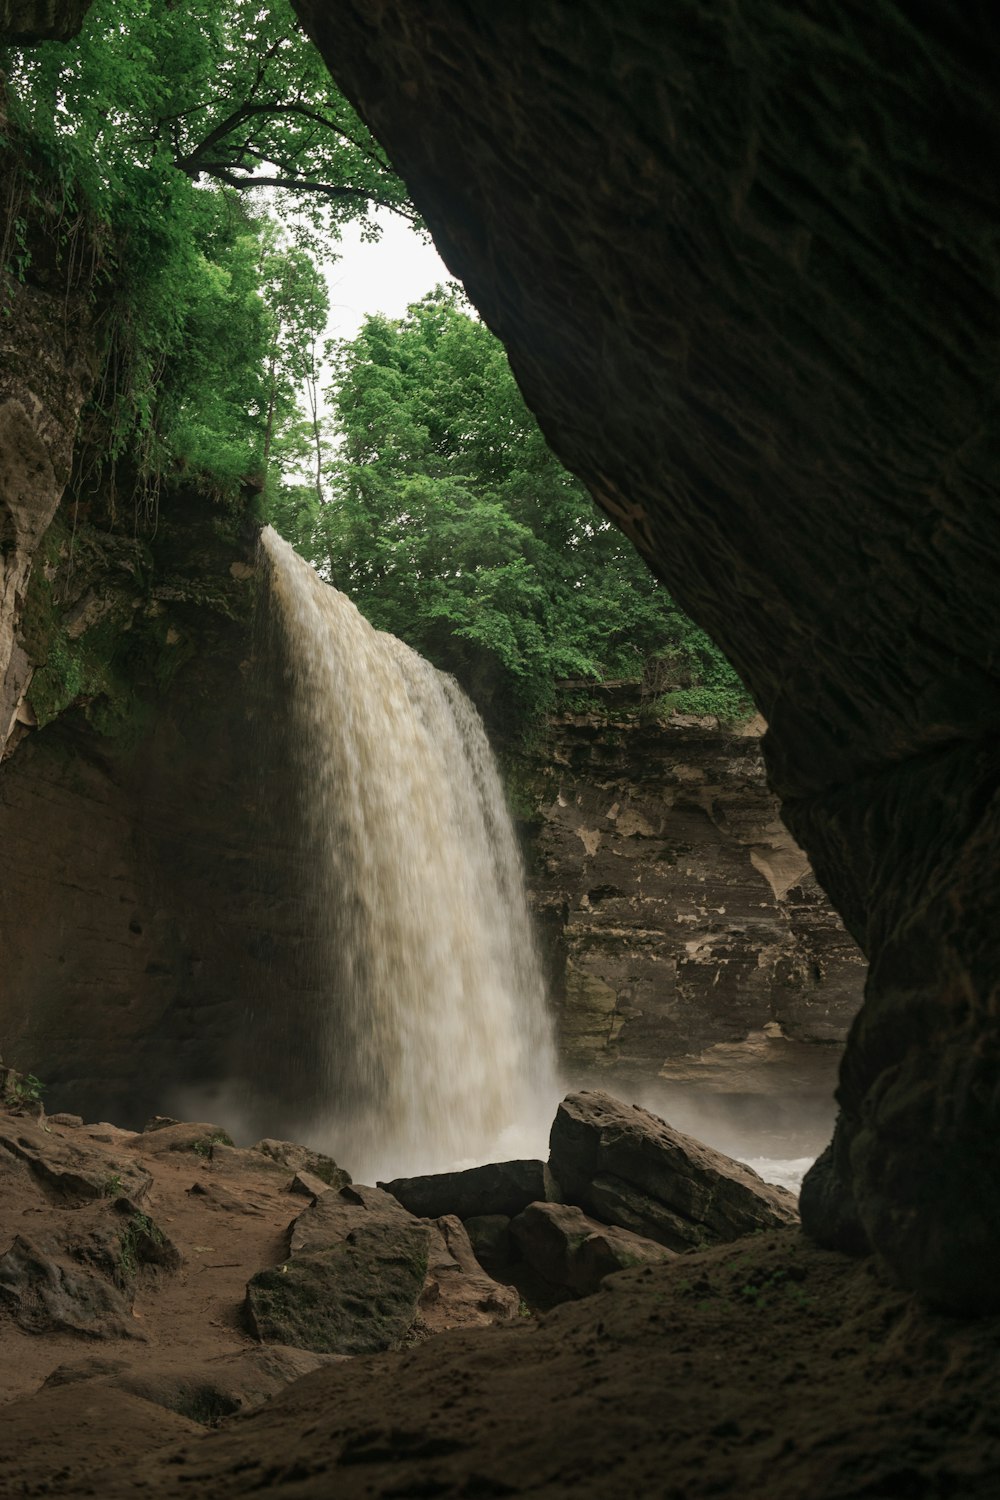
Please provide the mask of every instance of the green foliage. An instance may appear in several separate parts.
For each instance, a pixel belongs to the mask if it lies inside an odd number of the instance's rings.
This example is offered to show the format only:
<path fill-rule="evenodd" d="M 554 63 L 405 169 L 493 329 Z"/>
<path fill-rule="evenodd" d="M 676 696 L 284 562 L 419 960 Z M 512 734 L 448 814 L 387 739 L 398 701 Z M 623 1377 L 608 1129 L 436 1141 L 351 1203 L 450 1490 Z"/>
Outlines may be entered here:
<path fill-rule="evenodd" d="M 327 495 L 303 485 L 283 487 L 269 502 L 273 524 L 380 627 L 405 639 L 439 666 L 454 673 L 492 721 L 530 727 L 552 704 L 559 679 L 642 679 L 649 661 L 668 652 L 679 664 L 674 686 L 746 700 L 740 684 L 714 647 L 679 611 L 627 542 L 552 455 L 516 386 L 501 344 L 462 305 L 457 290 L 436 290 L 397 320 L 369 316 L 357 338 L 338 347 L 334 401 L 340 447 L 326 473 Z"/>
<path fill-rule="evenodd" d="M 31 146 L 7 187 L 8 242 L 0 248 L 0 264 L 22 279 L 32 265 L 28 226 L 32 202 L 52 204 L 67 233 L 83 219 L 107 226 L 100 280 L 107 353 L 104 375 L 84 425 L 91 451 L 114 464 L 127 459 L 128 499 L 136 501 L 140 518 L 155 520 L 162 476 L 177 467 L 196 477 L 215 499 L 233 499 L 248 476 L 260 474 L 283 434 L 299 420 L 298 394 L 326 314 L 326 290 L 313 256 L 320 241 L 355 219 L 374 237 L 373 207 L 382 205 L 415 220 L 401 183 L 351 107 L 335 90 L 322 61 L 299 28 L 287 0 L 175 6 L 144 0 L 96 0 L 78 39 L 0 54 L 10 128 Z M 279 236 L 264 207 L 275 208 L 291 235 Z"/>
<path fill-rule="evenodd" d="M 8 1099 L 15 1107 L 19 1106 L 40 1103 L 46 1087 L 34 1074 L 30 1073 L 25 1075 L 12 1075 L 8 1076 L 7 1089 Z"/>
<path fill-rule="evenodd" d="M 133 1283 L 140 1265 L 147 1257 L 149 1251 L 163 1245 L 165 1235 L 147 1214 L 140 1212 L 133 1212 L 119 1235 L 118 1279 L 121 1284 Z"/>
<path fill-rule="evenodd" d="M 218 1144 L 232 1147 L 234 1143 L 229 1135 L 221 1130 L 209 1136 L 197 1140 L 193 1144 L 191 1149 L 197 1154 L 205 1158 L 211 1157 L 213 1147 Z"/>

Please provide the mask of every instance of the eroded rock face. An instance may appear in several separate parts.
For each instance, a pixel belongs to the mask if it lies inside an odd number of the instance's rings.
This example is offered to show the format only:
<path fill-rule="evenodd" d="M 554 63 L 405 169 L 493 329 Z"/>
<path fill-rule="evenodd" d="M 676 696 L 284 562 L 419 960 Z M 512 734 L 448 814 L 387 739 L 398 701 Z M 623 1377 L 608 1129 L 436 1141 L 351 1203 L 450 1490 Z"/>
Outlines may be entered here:
<path fill-rule="evenodd" d="M 252 583 L 245 576 L 246 544 L 217 533 L 214 510 L 193 494 L 190 507 L 162 510 L 154 578 L 183 597 L 166 600 L 112 567 L 96 588 L 135 618 L 119 639 L 122 651 L 135 650 L 140 630 L 157 628 L 166 654 L 179 649 L 189 658 L 160 700 L 137 705 L 132 738 L 104 738 L 73 706 L 22 740 L 0 776 L 0 948 L 0 1031 L 8 1061 L 43 1078 L 48 1106 L 141 1127 L 154 1109 L 237 1123 L 246 1140 L 264 1133 L 293 1136 L 326 1085 L 316 1043 L 330 1001 L 316 935 L 322 930 L 306 882 L 309 837 L 300 828 L 295 796 L 269 747 L 285 723 L 279 691 L 263 705 L 247 685 L 271 676 L 250 664 Z M 275 973 L 288 1003 L 275 999 Z M 215 603 L 198 603 L 198 589 Z"/>
<path fill-rule="evenodd" d="M 394 158 L 449 264 L 507 347 L 517 376 L 554 447 L 662 574 L 680 603 L 718 639 L 752 688 L 769 725 L 767 765 L 791 828 L 872 964 L 866 1006 L 852 1034 L 839 1092 L 842 1113 L 829 1193 L 818 1196 L 806 1222 L 823 1239 L 830 1227 L 817 1203 L 835 1201 L 909 1283 L 948 1306 L 1000 1306 L 993 1264 L 1000 1239 L 1000 1098 L 992 1084 L 1000 1051 L 1000 926 L 994 918 L 1000 824 L 995 748 L 1000 715 L 996 659 L 998 306 L 994 171 L 1000 149 L 999 34 L 983 7 L 803 7 L 774 1 L 747 9 L 554 3 L 486 9 L 444 0 L 347 0 L 335 7 L 299 0 L 297 7 L 340 82 Z"/>
<path fill-rule="evenodd" d="M 637 689 L 627 701 L 554 719 L 518 790 L 538 811 L 529 825 L 529 880 L 557 1006 L 562 1056 L 574 1073 L 596 1069 L 613 1079 L 699 1079 L 703 1088 L 739 1094 L 780 1092 L 793 1055 L 799 1063 L 809 1043 L 841 1044 L 861 1003 L 865 961 L 813 878 L 807 859 L 780 820 L 778 805 L 766 785 L 759 735 L 752 723 L 741 732 L 723 730 L 715 720 L 678 716 L 659 722 L 644 717 Z M 827 1057 L 817 1059 L 817 1079 L 825 1062 L 831 1086 L 839 1048 L 832 1045 Z"/>

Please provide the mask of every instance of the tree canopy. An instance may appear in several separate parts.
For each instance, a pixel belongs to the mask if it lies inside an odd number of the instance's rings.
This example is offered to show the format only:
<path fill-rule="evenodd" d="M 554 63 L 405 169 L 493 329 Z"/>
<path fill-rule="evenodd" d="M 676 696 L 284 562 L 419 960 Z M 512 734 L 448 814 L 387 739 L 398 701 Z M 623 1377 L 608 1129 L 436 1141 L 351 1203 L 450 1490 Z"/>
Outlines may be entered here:
<path fill-rule="evenodd" d="M 150 0 L 95 0 L 79 38 L 29 49 L 8 48 L 0 57 L 6 114 L 31 146 L 31 159 L 46 158 L 46 185 L 61 179 L 66 233 L 87 216 L 107 227 L 103 295 L 108 307 L 108 365 L 90 416 L 95 450 L 117 457 L 127 449 L 146 488 L 174 464 L 199 474 L 220 491 L 263 469 L 267 457 L 300 419 L 300 387 L 327 314 L 325 285 L 315 260 L 330 257 L 341 226 L 356 220 L 369 237 L 378 234 L 373 211 L 387 208 L 415 222 L 404 187 L 302 33 L 286 0 L 227 0 L 179 7 Z M 27 157 L 20 180 L 10 185 L 16 219 L 19 197 L 36 188 Z M 24 253 L 11 258 L 15 275 L 27 271 Z"/>
<path fill-rule="evenodd" d="M 325 470 L 325 488 L 287 486 L 274 505 L 274 523 L 378 626 L 402 637 L 441 667 L 454 672 L 492 719 L 529 722 L 550 706 L 559 679 L 670 678 L 675 706 L 736 718 L 749 707 L 745 692 L 716 648 L 679 611 L 636 553 L 552 454 L 521 397 L 500 342 L 463 306 L 458 289 L 436 290 L 395 321 L 371 315 L 355 339 L 338 347 L 332 396 L 338 451 Z"/>
<path fill-rule="evenodd" d="M 418 222 L 401 182 L 297 25 L 287 0 L 201 0 L 184 7 L 153 0 L 95 0 L 78 39 L 0 53 L 0 121 L 31 146 L 7 189 L 15 225 L 24 199 L 36 191 L 35 162 L 45 162 L 45 191 L 62 182 L 61 227 L 69 241 L 85 222 L 106 249 L 94 277 L 105 310 L 106 367 L 85 419 L 83 480 L 115 493 L 114 466 L 123 459 L 139 521 L 155 513 L 162 476 L 182 472 L 217 498 L 237 496 L 250 480 L 262 489 L 278 528 L 381 627 L 395 632 L 458 677 L 495 721 L 533 722 L 550 703 L 559 679 L 669 678 L 676 706 L 736 717 L 748 702 L 720 653 L 678 611 L 626 542 L 550 453 L 513 380 L 503 349 L 452 290 L 430 293 L 401 320 L 369 317 L 357 338 L 335 349 L 331 415 L 325 418 L 321 393 L 328 297 L 319 261 L 334 257 L 337 235 L 349 221 L 374 238 L 378 209 Z M 31 248 L 15 234 L 7 249 L 7 275 L 27 275 Z"/>

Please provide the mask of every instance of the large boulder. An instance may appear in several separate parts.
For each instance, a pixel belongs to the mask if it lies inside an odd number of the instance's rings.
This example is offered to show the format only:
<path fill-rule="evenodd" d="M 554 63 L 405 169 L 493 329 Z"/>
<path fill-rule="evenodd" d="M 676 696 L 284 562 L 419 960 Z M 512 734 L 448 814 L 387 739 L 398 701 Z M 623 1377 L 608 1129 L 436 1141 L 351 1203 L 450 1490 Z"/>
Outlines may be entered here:
<path fill-rule="evenodd" d="M 93 1339 L 144 1338 L 140 1325 L 131 1316 L 136 1283 L 147 1266 L 168 1272 L 180 1269 L 181 1257 L 175 1245 L 148 1214 L 138 1211 L 126 1198 L 76 1207 L 69 1214 L 46 1218 L 16 1234 L 0 1260 L 0 1307 L 23 1331 L 35 1334 L 67 1333 Z"/>
<path fill-rule="evenodd" d="M 558 1188 L 545 1164 L 536 1160 L 516 1160 L 499 1163 L 492 1163 L 459 1171 L 397 1179 L 379 1185 L 412 1213 L 422 1217 L 436 1218 L 453 1214 L 462 1220 L 487 1215 L 514 1216 L 533 1201 L 558 1201 Z"/>
<path fill-rule="evenodd" d="M 476 1259 L 460 1220 L 446 1216 L 435 1221 L 417 1219 L 388 1193 L 359 1183 L 324 1192 L 289 1225 L 287 1260 L 254 1276 L 247 1287 L 246 1312 L 251 1331 L 264 1342 L 285 1344 L 317 1352 L 350 1355 L 396 1348 L 409 1333 L 436 1333 L 446 1328 L 507 1322 L 518 1314 L 518 1293 L 490 1278 Z"/>
<path fill-rule="evenodd" d="M 375 1353 L 399 1347 L 414 1322 L 427 1271 L 429 1232 L 420 1224 L 398 1226 L 376 1223 L 325 1249 L 303 1251 L 276 1267 L 257 1273 L 247 1286 L 246 1309 L 250 1329 L 260 1341 L 289 1345 L 319 1353 L 354 1354 Z"/>
<path fill-rule="evenodd" d="M 550 1166 L 568 1202 L 575 1203 L 605 1223 L 618 1225 L 678 1252 L 731 1240 L 758 1230 L 786 1227 L 798 1221 L 794 1197 L 784 1189 L 767 1184 L 751 1169 L 677 1131 L 641 1107 L 627 1105 L 603 1092 L 572 1093 L 559 1105 L 550 1136 Z"/>
<path fill-rule="evenodd" d="M 637 1265 L 659 1262 L 672 1258 L 673 1252 L 660 1244 L 619 1227 L 602 1224 L 589 1217 L 579 1208 L 568 1204 L 532 1203 L 510 1223 L 510 1235 L 527 1265 L 555 1289 L 576 1297 L 585 1297 L 597 1291 L 605 1276 Z"/>
<path fill-rule="evenodd" d="M 361 1185 L 351 1185 L 322 1194 L 289 1225 L 287 1260 L 254 1276 L 247 1286 L 246 1313 L 251 1331 L 263 1342 L 288 1345 L 317 1352 L 351 1355 L 397 1348 L 412 1327 L 427 1273 L 431 1233 L 387 1194 Z"/>

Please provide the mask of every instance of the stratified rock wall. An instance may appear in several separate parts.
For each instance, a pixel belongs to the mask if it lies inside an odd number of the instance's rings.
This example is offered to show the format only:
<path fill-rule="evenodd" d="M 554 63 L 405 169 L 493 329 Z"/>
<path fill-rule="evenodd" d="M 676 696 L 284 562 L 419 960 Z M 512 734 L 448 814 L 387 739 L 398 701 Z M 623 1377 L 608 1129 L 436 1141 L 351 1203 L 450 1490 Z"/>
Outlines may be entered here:
<path fill-rule="evenodd" d="M 632 707 L 556 717 L 520 791 L 538 806 L 531 824 L 529 882 L 557 998 L 562 1054 L 569 1069 L 596 1066 L 629 1080 L 704 1073 L 717 1088 L 728 1069 L 733 1090 L 745 1087 L 744 1075 L 766 1039 L 841 1044 L 861 1002 L 865 962 L 815 882 L 807 860 L 779 819 L 776 801 L 766 785 L 758 735 L 751 724 L 743 734 L 720 729 L 715 720 L 678 716 L 662 722 L 643 719 Z"/>
<path fill-rule="evenodd" d="M 68 558 L 58 560 L 53 587 L 63 619 L 80 615 L 79 591 L 108 610 L 114 651 L 137 671 L 154 639 L 163 643 L 133 698 L 122 696 L 132 716 L 106 736 L 84 716 L 100 717 L 85 697 L 21 740 L 0 774 L 0 1043 L 7 1061 L 43 1078 L 48 1106 L 140 1125 L 151 1112 L 216 1107 L 232 1127 L 247 1134 L 290 1133 L 312 1114 L 321 1084 L 318 1045 L 330 1001 L 316 953 L 325 915 L 314 908 L 309 881 L 309 833 L 290 777 L 283 681 L 270 667 L 267 639 L 250 631 L 255 572 L 229 518 L 197 492 L 164 496 L 155 547 L 143 554 L 144 583 L 113 567 L 115 536 L 105 536 L 103 572 L 80 576 L 84 540 L 78 536 L 75 583 L 67 585 Z M 88 527 L 87 546 L 96 551 L 96 532 Z"/>
<path fill-rule="evenodd" d="M 335 76 L 401 170 L 448 263 L 507 347 L 519 382 L 555 448 L 733 660 L 768 718 L 767 768 L 793 832 L 872 965 L 865 1008 L 852 1033 L 839 1090 L 842 1116 L 825 1191 L 802 1205 L 807 1229 L 838 1243 L 847 1219 L 921 1292 L 951 1307 L 999 1307 L 1000 1184 L 1000 925 L 996 918 L 1000 696 L 996 585 L 1000 564 L 1000 260 L 996 176 L 1000 147 L 1000 31 L 986 3 L 750 0 L 739 5 L 682 0 L 663 7 L 554 0 L 487 6 L 467 0 L 296 0 Z"/>

